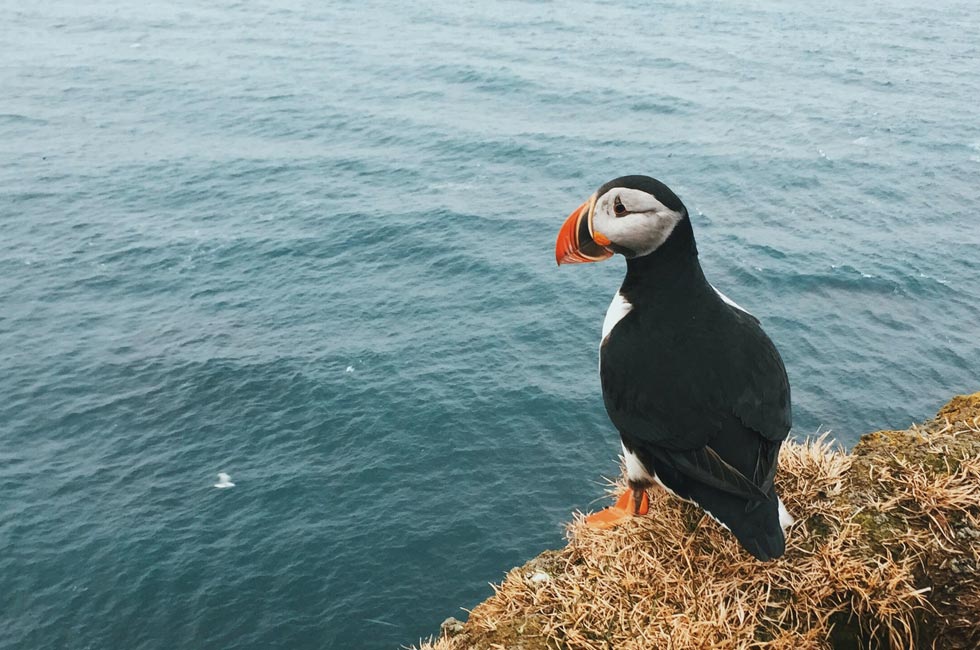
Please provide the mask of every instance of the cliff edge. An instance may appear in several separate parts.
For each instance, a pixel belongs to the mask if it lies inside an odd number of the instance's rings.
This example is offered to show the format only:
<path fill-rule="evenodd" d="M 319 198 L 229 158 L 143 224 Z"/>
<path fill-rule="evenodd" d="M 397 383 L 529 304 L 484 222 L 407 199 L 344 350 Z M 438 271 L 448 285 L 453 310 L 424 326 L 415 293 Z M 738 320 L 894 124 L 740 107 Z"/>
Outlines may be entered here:
<path fill-rule="evenodd" d="M 744 552 L 730 535 L 698 509 L 658 490 L 651 490 L 650 516 L 639 517 L 613 530 L 597 531 L 584 526 L 581 514 L 568 527 L 568 545 L 562 550 L 545 552 L 522 567 L 511 570 L 492 596 L 472 610 L 467 622 L 444 624 L 441 636 L 422 645 L 420 650 L 648 650 L 652 648 L 735 649 L 980 648 L 980 393 L 953 398 L 932 420 L 901 431 L 881 431 L 865 435 L 849 455 L 822 439 L 783 445 L 777 482 L 781 496 L 797 522 L 788 531 L 786 555 L 772 563 L 760 563 Z"/>

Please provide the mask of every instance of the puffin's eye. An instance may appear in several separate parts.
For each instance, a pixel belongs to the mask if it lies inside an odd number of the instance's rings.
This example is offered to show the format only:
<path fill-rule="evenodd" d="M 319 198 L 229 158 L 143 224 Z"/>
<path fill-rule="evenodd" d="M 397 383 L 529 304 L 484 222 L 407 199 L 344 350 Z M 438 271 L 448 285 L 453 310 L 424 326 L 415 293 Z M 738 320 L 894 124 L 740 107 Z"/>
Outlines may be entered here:
<path fill-rule="evenodd" d="M 622 203 L 618 195 L 614 200 L 614 211 L 617 216 L 623 216 L 626 212 L 626 208 Z"/>

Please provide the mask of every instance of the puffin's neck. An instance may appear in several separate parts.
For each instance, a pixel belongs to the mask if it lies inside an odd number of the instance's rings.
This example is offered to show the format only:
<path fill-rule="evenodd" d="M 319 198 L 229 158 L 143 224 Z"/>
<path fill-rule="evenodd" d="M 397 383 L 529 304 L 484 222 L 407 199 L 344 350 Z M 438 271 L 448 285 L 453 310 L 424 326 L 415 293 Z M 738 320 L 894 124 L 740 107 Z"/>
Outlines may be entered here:
<path fill-rule="evenodd" d="M 648 255 L 627 259 L 627 273 L 620 291 L 633 305 L 638 302 L 656 302 L 680 300 L 693 297 L 709 286 L 698 261 L 698 253 L 689 218 L 684 218 L 675 227 L 669 238 L 657 249 Z"/>

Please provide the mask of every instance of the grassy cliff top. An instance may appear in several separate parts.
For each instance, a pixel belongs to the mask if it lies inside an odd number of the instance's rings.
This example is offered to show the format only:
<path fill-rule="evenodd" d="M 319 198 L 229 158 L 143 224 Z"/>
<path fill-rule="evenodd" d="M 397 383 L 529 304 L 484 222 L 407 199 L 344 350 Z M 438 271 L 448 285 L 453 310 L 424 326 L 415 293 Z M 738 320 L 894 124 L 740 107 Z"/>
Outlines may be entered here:
<path fill-rule="evenodd" d="M 881 431 L 865 435 L 849 455 L 822 439 L 783 445 L 777 482 L 782 498 L 797 521 L 789 531 L 786 554 L 776 562 L 760 563 L 743 551 L 731 535 L 694 506 L 652 489 L 650 514 L 605 532 L 588 528 L 579 514 L 568 527 L 568 546 L 548 552 L 509 572 L 492 597 L 473 609 L 466 624 L 445 626 L 443 636 L 423 644 L 420 650 L 494 650 L 699 648 L 703 649 L 950 648 L 980 648 L 980 393 L 955 398 L 931 421 L 900 431 Z"/>

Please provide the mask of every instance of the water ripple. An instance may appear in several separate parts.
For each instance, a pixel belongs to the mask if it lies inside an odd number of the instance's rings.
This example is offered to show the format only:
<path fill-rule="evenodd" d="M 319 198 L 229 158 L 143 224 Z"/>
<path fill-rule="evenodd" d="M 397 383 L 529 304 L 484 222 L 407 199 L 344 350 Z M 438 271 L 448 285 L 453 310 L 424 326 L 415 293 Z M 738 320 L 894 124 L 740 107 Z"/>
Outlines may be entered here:
<path fill-rule="evenodd" d="M 784 355 L 793 385 L 796 436 L 830 428 L 845 445 L 870 429 L 901 427 L 931 414 L 952 393 L 977 390 L 980 318 L 976 93 L 980 81 L 971 2 L 947 2 L 940 21 L 929 6 L 793 3 L 703 10 L 687 4 L 509 2 L 506 6 L 254 3 L 133 7 L 103 0 L 26 5 L 10 11 L 3 42 L 0 186 L 0 522 L 0 648 L 392 648 L 436 631 L 442 618 L 483 599 L 504 570 L 562 541 L 562 522 L 602 494 L 601 476 L 616 474 L 618 445 L 602 407 L 595 367 L 601 316 L 624 271 L 621 261 L 579 268 L 554 267 L 554 234 L 562 219 L 607 178 L 647 172 L 665 179 L 690 207 L 704 266 L 712 282 L 758 315 Z M 233 475 L 235 490 L 212 489 L 218 471 Z"/>

